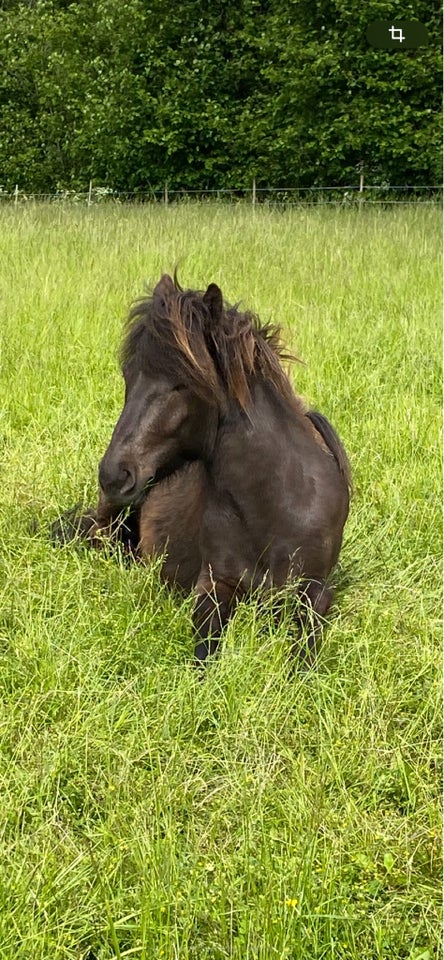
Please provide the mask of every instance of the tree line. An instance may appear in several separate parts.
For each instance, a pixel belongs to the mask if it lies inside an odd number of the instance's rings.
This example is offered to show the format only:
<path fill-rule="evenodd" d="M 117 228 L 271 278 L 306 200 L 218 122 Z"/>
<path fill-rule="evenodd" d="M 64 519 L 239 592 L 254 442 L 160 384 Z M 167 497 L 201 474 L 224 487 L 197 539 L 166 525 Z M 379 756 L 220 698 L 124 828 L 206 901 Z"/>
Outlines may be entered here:
<path fill-rule="evenodd" d="M 440 8 L 432 2 L 323 0 L 181 0 L 180 4 L 167 4 L 162 0 L 0 0 L 0 188 L 11 191 L 16 183 L 33 192 L 86 188 L 88 181 L 122 190 L 157 190 L 167 182 L 171 189 L 190 188 L 247 187 L 254 178 L 259 186 L 287 187 L 357 183 L 359 166 L 364 165 L 367 184 L 438 184 L 441 180 L 441 87 Z M 377 50 L 365 39 L 368 22 L 389 17 L 423 21 L 429 32 L 429 44 L 416 50 Z"/>

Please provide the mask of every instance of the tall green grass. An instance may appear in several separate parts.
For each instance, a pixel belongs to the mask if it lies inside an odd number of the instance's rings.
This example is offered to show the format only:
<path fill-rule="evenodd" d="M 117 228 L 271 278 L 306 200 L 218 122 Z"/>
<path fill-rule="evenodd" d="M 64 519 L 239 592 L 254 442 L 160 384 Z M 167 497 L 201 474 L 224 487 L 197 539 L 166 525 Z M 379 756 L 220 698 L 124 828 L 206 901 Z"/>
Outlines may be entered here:
<path fill-rule="evenodd" d="M 99 208 L 33 207 L 0 209 L 0 286 L 2 490 L 0 512 L 1 790 L 0 960 L 177 960 L 431 960 L 439 957 L 440 707 L 440 213 L 433 208 L 281 211 L 197 205 L 165 208 Z M 292 372 L 298 391 L 332 420 L 344 441 L 353 466 L 355 493 L 336 579 L 339 591 L 316 670 L 305 676 L 289 673 L 287 625 L 274 628 L 266 609 L 242 604 L 228 629 L 221 656 L 199 684 L 192 668 L 191 605 L 161 588 L 157 568 L 130 567 L 105 555 L 49 546 L 45 530 L 52 519 L 75 502 L 94 503 L 97 469 L 121 405 L 123 392 L 115 355 L 129 302 L 177 264 L 182 285 L 201 288 L 215 280 L 229 301 L 237 300 L 284 327 L 287 342 L 303 361 Z"/>

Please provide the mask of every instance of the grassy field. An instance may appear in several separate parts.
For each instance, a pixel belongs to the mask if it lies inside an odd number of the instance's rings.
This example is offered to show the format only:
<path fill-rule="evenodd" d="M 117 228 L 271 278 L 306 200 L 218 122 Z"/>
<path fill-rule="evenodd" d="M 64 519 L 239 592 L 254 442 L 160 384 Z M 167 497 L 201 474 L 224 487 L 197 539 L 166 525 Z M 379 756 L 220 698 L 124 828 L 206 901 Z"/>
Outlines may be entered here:
<path fill-rule="evenodd" d="M 280 211 L 207 205 L 161 208 L 4 208 L 0 210 L 1 412 L 2 462 L 0 584 L 0 799 L 0 960 L 344 960 L 435 960 L 440 954 L 441 651 L 440 646 L 440 210 L 433 208 Z M 287 342 L 305 363 L 292 370 L 297 390 L 332 420 L 344 441 L 353 466 L 355 493 L 336 579 L 337 598 L 316 670 L 304 677 L 288 673 L 286 624 L 273 630 L 267 610 L 242 604 L 227 632 L 221 656 L 200 684 L 192 668 L 191 605 L 161 588 L 156 567 L 146 569 L 70 546 L 54 550 L 45 536 L 48 523 L 74 502 L 94 503 L 98 461 L 105 449 L 124 396 L 116 358 L 122 322 L 131 300 L 177 263 L 183 286 L 202 287 L 215 280 L 227 298 L 283 324 Z"/>

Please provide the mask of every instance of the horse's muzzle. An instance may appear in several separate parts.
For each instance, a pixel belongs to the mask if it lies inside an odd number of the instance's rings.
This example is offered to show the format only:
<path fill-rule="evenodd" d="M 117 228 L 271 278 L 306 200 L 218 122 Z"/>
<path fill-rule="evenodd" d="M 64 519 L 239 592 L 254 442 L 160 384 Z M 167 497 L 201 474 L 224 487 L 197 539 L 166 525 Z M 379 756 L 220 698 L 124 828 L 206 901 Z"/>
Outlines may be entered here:
<path fill-rule="evenodd" d="M 107 499 L 112 503 L 125 505 L 129 503 L 134 499 L 138 492 L 137 477 L 135 472 L 128 463 L 122 463 L 110 462 L 105 456 L 99 466 L 99 483 Z"/>

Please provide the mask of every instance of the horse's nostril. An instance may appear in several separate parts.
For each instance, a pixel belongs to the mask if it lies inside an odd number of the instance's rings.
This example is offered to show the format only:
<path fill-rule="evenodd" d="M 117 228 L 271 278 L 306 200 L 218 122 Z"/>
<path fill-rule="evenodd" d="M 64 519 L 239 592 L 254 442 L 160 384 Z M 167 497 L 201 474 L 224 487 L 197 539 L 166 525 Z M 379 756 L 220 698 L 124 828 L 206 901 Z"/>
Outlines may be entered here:
<path fill-rule="evenodd" d="M 132 471 L 128 469 L 122 469 L 120 479 L 120 489 L 121 493 L 127 494 L 134 488 L 136 480 Z"/>
<path fill-rule="evenodd" d="M 132 468 L 127 465 L 124 466 L 111 460 L 104 458 L 99 467 L 99 482 L 105 494 L 112 500 L 118 501 L 121 497 L 127 498 L 132 492 L 136 486 L 136 472 Z"/>

